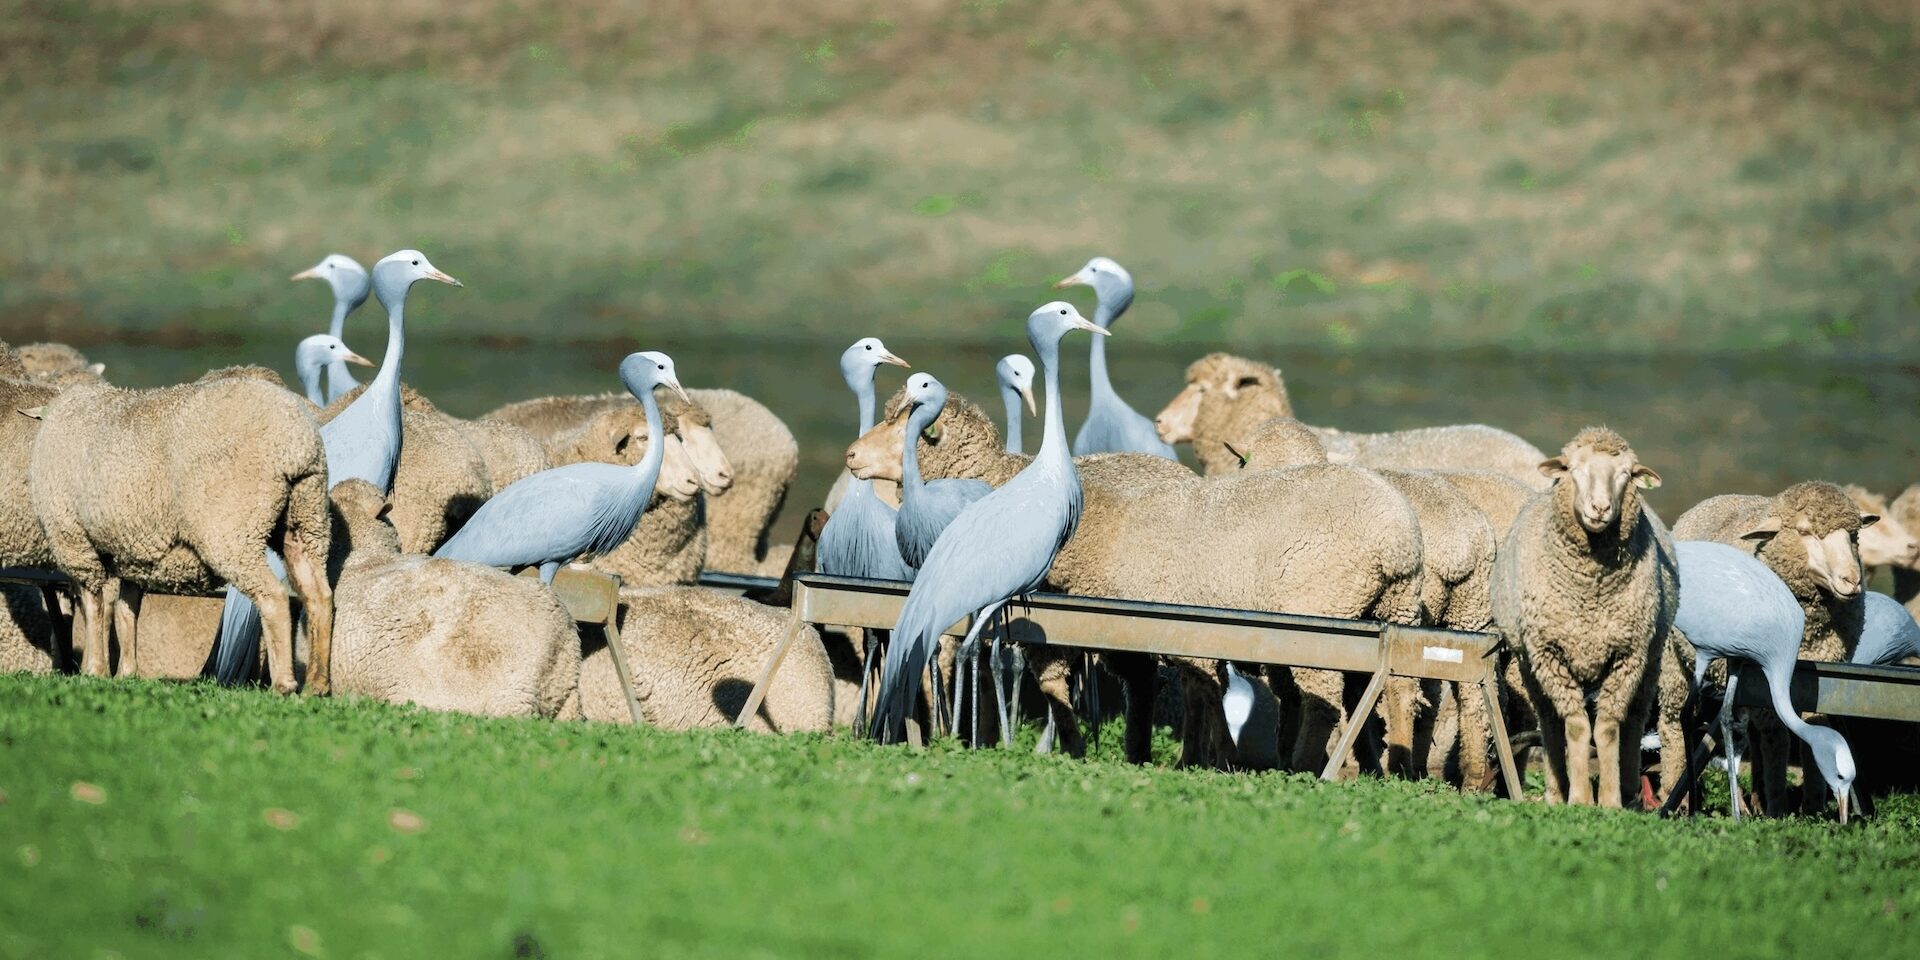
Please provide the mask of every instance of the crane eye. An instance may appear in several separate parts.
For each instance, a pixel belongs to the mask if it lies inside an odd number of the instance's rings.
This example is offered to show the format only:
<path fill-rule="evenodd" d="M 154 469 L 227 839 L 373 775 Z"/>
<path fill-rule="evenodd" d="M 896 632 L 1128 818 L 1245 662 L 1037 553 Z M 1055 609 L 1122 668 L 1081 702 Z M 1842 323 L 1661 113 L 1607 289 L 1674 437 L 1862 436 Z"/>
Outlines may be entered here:
<path fill-rule="evenodd" d="M 662 364 L 656 364 L 657 370 L 663 371 L 667 368 Z"/>
<path fill-rule="evenodd" d="M 1059 315 L 1063 316 L 1067 314 L 1066 310 L 1063 309 L 1059 311 Z"/>
<path fill-rule="evenodd" d="M 412 265 L 417 266 L 421 265 L 419 260 L 414 260 L 413 262 L 412 260 Z"/>
<path fill-rule="evenodd" d="M 870 351 L 874 348 L 870 343 L 864 346 L 864 350 Z"/>

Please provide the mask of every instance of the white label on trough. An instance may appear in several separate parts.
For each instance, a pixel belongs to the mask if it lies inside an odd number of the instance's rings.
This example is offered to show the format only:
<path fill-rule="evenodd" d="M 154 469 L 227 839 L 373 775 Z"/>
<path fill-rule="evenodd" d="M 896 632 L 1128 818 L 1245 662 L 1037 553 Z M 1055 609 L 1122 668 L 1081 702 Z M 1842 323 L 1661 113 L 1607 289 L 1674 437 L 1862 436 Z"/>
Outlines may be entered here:
<path fill-rule="evenodd" d="M 1462 663 L 1464 658 L 1464 651 L 1459 649 L 1430 646 L 1424 646 L 1422 659 L 1454 663 Z"/>

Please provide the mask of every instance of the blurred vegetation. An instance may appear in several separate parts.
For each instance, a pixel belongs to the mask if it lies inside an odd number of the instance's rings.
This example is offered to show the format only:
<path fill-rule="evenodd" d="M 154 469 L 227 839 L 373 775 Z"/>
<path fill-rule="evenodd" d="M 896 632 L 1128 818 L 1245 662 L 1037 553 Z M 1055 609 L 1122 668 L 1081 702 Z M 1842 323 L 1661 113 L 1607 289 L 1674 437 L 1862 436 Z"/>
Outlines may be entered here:
<path fill-rule="evenodd" d="M 0 675 L 0 957 L 551 957 L 1248 956 L 1782 956 L 1909 957 L 1920 907 L 1920 803 L 1905 795 L 1881 803 L 1878 817 L 1843 828 L 1827 820 L 1676 819 L 1463 796 L 1432 782 L 1321 783 L 1309 776 L 1226 774 L 1032 755 L 1029 749 L 964 751 L 943 740 L 924 753 L 808 734 L 784 737 L 465 717 L 353 700 L 280 699 L 257 689 Z"/>
<path fill-rule="evenodd" d="M 1081 0 L 739 2 L 338 0 L 317 6 L 229 0 L 0 0 L 0 328 L 12 339 L 163 341 L 305 332 L 325 317 L 324 295 L 284 280 L 334 249 L 365 259 L 415 244 L 470 288 L 420 311 L 419 336 L 598 342 L 656 330 L 840 336 L 848 325 L 959 340 L 1011 334 L 1050 281 L 1100 252 L 1129 265 L 1143 286 L 1128 332 L 1146 339 L 1333 348 L 1491 346 L 1545 350 L 1810 349 L 1826 354 L 1920 356 L 1920 7 L 1898 0 L 1359 0 Z"/>

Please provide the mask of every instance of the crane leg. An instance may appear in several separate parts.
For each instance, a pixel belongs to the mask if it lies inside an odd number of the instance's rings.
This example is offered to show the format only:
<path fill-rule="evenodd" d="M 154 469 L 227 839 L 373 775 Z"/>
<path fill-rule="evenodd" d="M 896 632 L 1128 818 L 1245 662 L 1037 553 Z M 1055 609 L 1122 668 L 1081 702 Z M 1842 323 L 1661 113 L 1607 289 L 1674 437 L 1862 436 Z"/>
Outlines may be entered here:
<path fill-rule="evenodd" d="M 1007 706 L 1009 720 L 1008 729 L 1004 739 L 1007 745 L 1012 746 L 1014 730 L 1022 723 L 1021 708 L 1022 685 L 1027 674 L 1027 655 L 1024 646 L 1013 642 L 1009 633 L 1008 640 L 1011 649 L 1010 679 Z"/>
<path fill-rule="evenodd" d="M 1719 720 L 1724 741 L 1723 748 L 1726 758 L 1730 792 L 1730 799 L 1733 821 L 1738 822 L 1742 816 L 1741 792 L 1739 781 L 1740 750 L 1733 737 L 1733 715 L 1738 675 L 1737 667 L 1730 663 L 1727 673 L 1726 694 L 1720 711 Z"/>
<path fill-rule="evenodd" d="M 854 725 L 855 731 L 864 731 L 867 726 L 869 687 L 876 665 L 875 659 L 879 643 L 876 630 L 866 629 L 862 631 L 864 642 L 864 655 L 862 660 L 861 675 Z"/>
<path fill-rule="evenodd" d="M 560 561 L 550 561 L 540 565 L 539 570 L 539 577 L 542 583 L 550 586 L 560 566 Z"/>
<path fill-rule="evenodd" d="M 969 672 L 970 748 L 977 749 L 980 744 L 980 671 L 978 659 L 980 643 L 977 637 L 972 643 L 967 654 Z"/>
<path fill-rule="evenodd" d="M 1000 732 L 1000 743 L 1003 748 L 1010 745 L 1011 732 L 1009 722 L 1006 688 L 1006 665 L 1002 658 L 1004 651 L 1003 647 L 1004 629 L 997 629 L 996 634 L 991 643 L 989 652 Z"/>

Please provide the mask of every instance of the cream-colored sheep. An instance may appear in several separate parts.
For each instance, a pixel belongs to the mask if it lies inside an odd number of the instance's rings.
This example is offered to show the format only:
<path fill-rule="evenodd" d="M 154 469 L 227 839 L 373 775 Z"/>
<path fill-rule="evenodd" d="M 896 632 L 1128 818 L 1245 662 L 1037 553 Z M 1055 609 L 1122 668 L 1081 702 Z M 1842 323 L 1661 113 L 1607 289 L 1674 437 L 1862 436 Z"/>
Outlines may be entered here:
<path fill-rule="evenodd" d="M 1194 442 L 1197 455 L 1209 474 L 1237 459 L 1225 448 L 1232 438 L 1269 418 L 1294 416 L 1280 372 L 1267 364 L 1217 352 L 1192 363 L 1188 368 L 1186 385 L 1154 420 L 1162 438 L 1171 443 Z M 1545 457 L 1539 449 L 1510 433 L 1478 423 L 1375 433 L 1352 433 L 1325 427 L 1312 428 L 1322 442 L 1331 462 L 1395 469 L 1489 470 L 1511 476 L 1537 490 L 1547 485 L 1535 468 Z"/>
<path fill-rule="evenodd" d="M 1920 616 L 1920 563 L 1912 567 L 1897 566 L 1893 568 L 1893 594 L 1910 612 Z M 1889 505 L 1890 515 L 1909 531 L 1920 536 L 1920 484 L 1912 484 L 1901 492 Z"/>
<path fill-rule="evenodd" d="M 715 570 L 776 576 L 788 561 L 786 552 L 769 548 L 769 534 L 798 470 L 798 446 L 789 428 L 765 406 L 742 394 L 726 389 L 690 389 L 690 398 L 709 412 L 717 445 L 733 468 L 733 484 L 726 496 L 707 503 L 708 566 Z"/>
<path fill-rule="evenodd" d="M 35 381 L 63 386 L 99 381 L 104 373 L 104 364 L 91 362 L 77 349 L 62 343 L 44 342 L 24 345 L 14 349 L 29 378 Z"/>
<path fill-rule="evenodd" d="M 1380 469 L 1374 471 L 1406 499 L 1418 517 L 1422 552 L 1422 613 L 1427 624 L 1469 631 L 1486 630 L 1491 617 L 1489 587 L 1495 551 L 1493 531 L 1483 513 L 1457 488 L 1431 472 Z M 1317 436 L 1303 424 L 1288 418 L 1275 418 L 1251 430 L 1235 446 L 1246 459 L 1243 471 L 1283 470 L 1329 462 Z M 1463 782 L 1477 789 L 1490 782 L 1487 749 L 1491 736 L 1483 698 L 1476 696 L 1456 697 L 1454 701 L 1462 706 L 1463 744 L 1460 763 Z M 1423 705 L 1438 689 L 1409 678 L 1393 678 L 1401 702 Z M 1423 768 L 1427 759 L 1418 748 L 1403 768 Z M 1424 741 L 1430 715 L 1423 713 L 1416 729 L 1416 742 Z"/>
<path fill-rule="evenodd" d="M 28 480 L 34 440 L 42 421 L 19 412 L 41 408 L 54 399 L 56 392 L 53 388 L 16 379 L 0 378 L 0 566 L 44 567 L 51 566 L 53 558 L 33 505 Z"/>
<path fill-rule="evenodd" d="M 47 614 L 44 594 L 39 588 L 20 584 L 0 584 L 0 673 L 50 673 L 54 671 L 53 625 Z"/>
<path fill-rule="evenodd" d="M 397 532 L 384 520 L 385 501 L 371 484 L 354 478 L 334 486 L 331 495 L 340 530 L 334 550 L 336 622 L 332 659 L 335 692 L 438 710 L 489 716 L 531 716 L 579 719 L 580 643 L 573 621 L 555 594 L 533 577 L 516 577 L 483 565 L 402 553 Z"/>
<path fill-rule="evenodd" d="M 1911 569 L 1920 559 L 1920 542 L 1900 518 L 1894 515 L 1888 498 L 1856 485 L 1842 487 L 1862 513 L 1880 517 L 1879 521 L 1863 527 L 1859 532 L 1858 545 L 1861 563 L 1870 569 L 1886 567 Z"/>
<path fill-rule="evenodd" d="M 388 519 L 399 532 L 403 552 L 427 555 L 444 542 L 493 492 L 488 465 L 478 450 L 435 405 L 409 387 L 402 385 L 402 438 L 400 456 L 393 475 Z M 368 387 L 364 383 L 341 395 L 318 415 L 323 425 L 341 413 Z"/>
<path fill-rule="evenodd" d="M 487 418 L 522 426 L 543 444 L 553 465 L 582 461 L 581 455 L 568 449 L 591 423 L 599 424 L 593 429 L 608 430 L 623 422 L 632 425 L 645 423 L 641 406 L 628 392 L 620 391 L 593 395 L 548 397 L 511 404 L 489 413 Z M 733 467 L 717 438 L 708 411 L 696 401 L 684 401 L 669 392 L 660 396 L 658 402 L 664 430 L 679 437 L 685 455 L 696 471 L 702 490 L 713 497 L 727 491 L 733 482 Z M 644 428 L 633 427 L 633 440 L 644 440 Z M 624 419 L 608 415 L 624 412 Z"/>
<path fill-rule="evenodd" d="M 1848 661 L 1858 643 L 1865 616 L 1865 573 L 1859 553 L 1861 531 L 1878 523 L 1878 515 L 1864 513 L 1843 488 L 1821 480 L 1792 485 L 1774 497 L 1726 495 L 1709 498 L 1685 512 L 1675 524 L 1676 539 L 1709 540 L 1736 546 L 1757 556 L 1787 584 L 1801 605 L 1805 618 L 1800 657 L 1813 660 Z M 1790 809 L 1785 776 L 1789 746 L 1778 722 L 1762 710 L 1750 717 L 1750 727 L 1756 732 L 1755 779 L 1769 815 L 1781 815 Z M 1811 795 L 1818 795 L 1824 787 L 1814 777 L 1805 785 Z"/>
<path fill-rule="evenodd" d="M 718 729 L 733 724 L 769 656 L 788 628 L 788 612 L 698 587 L 623 588 L 620 634 L 646 724 L 669 730 Z M 835 704 L 833 670 L 818 634 L 805 625 L 788 652 L 749 728 L 764 732 L 826 732 L 832 728 Z M 616 723 L 632 722 L 609 652 L 602 646 L 587 655 L 581 667 L 581 702 L 587 719 Z"/>
<path fill-rule="evenodd" d="M 1599 805 L 1621 807 L 1630 787 L 1637 794 L 1640 742 L 1658 685 L 1660 660 L 1678 603 L 1678 584 L 1671 540 L 1661 521 L 1641 500 L 1638 490 L 1659 485 L 1658 475 L 1639 461 L 1624 439 L 1607 428 L 1587 428 L 1574 437 L 1558 456 L 1539 465 L 1554 485 L 1531 500 L 1515 521 L 1496 559 L 1493 589 L 1494 620 L 1520 654 L 1522 676 L 1539 717 L 1549 768 L 1548 802 L 1595 803 L 1594 787 L 1588 778 L 1590 748 L 1599 751 Z"/>
<path fill-rule="evenodd" d="M 1086 497 L 1077 531 L 1056 556 L 1047 581 L 1065 593 L 1415 623 L 1420 620 L 1420 537 L 1417 519 L 1406 499 L 1370 470 L 1327 464 L 1287 470 L 1202 478 L 1163 458 L 1137 454 L 1108 454 L 1076 459 Z M 1004 451 L 994 421 L 975 405 L 954 393 L 934 425 L 938 429 L 917 439 L 923 478 L 969 477 L 1004 484 L 1027 460 Z M 1328 738 L 1343 712 L 1344 681 L 1339 673 L 1295 671 L 1304 700 L 1298 730 L 1282 751 L 1296 770 L 1323 766 Z M 1184 755 L 1190 760 L 1233 749 L 1220 744 L 1218 672 L 1185 664 L 1182 673 L 1188 719 Z M 882 422 L 848 449 L 848 463 L 857 476 L 898 476 L 904 425 L 902 395 L 895 395 Z M 1128 697 L 1128 755 L 1144 755 L 1153 698 L 1149 687 Z M 1043 662 L 1039 680 L 1063 721 L 1067 718 L 1064 671 Z M 1398 759 L 1412 755 L 1412 711 L 1390 711 L 1399 720 L 1389 735 Z M 1152 681 L 1152 664 L 1108 661 L 1131 684 Z M 1070 751 L 1078 744 L 1072 722 L 1059 725 Z"/>
<path fill-rule="evenodd" d="M 316 425 L 305 401 L 277 387 L 248 378 L 231 378 L 142 392 L 97 385 L 68 388 L 45 406 L 30 465 L 31 497 L 57 564 L 76 580 L 86 629 L 83 670 L 102 677 L 109 672 L 108 617 L 122 580 L 160 592 L 196 592 L 226 581 L 247 595 L 261 611 L 274 688 L 284 694 L 295 691 L 290 600 L 264 559 L 269 545 L 280 551 L 303 606 L 320 668 L 307 678 L 310 692 L 325 694 L 333 602 L 325 565 L 330 538 L 325 457 Z M 131 604 L 121 619 L 122 673 L 131 673 L 139 660 Z"/>
<path fill-rule="evenodd" d="M 483 418 L 475 420 L 448 417 L 448 421 L 476 450 L 486 468 L 490 487 L 496 492 L 517 481 L 552 466 L 543 446 L 531 433 L 518 425 Z"/>
<path fill-rule="evenodd" d="M 13 347 L 4 340 L 0 338 L 0 379 L 17 380 L 28 380 L 30 375 L 23 361 Z"/>

